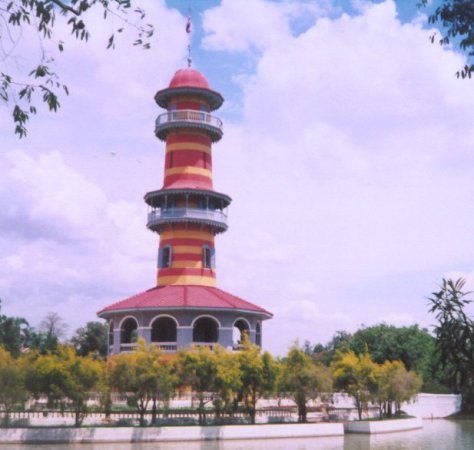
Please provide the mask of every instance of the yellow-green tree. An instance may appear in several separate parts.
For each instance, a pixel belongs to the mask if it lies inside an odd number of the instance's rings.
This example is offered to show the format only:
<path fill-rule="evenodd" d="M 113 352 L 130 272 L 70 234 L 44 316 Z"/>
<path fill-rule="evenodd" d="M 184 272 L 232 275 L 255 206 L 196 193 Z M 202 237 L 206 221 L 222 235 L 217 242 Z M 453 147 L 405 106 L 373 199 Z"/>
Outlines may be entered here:
<path fill-rule="evenodd" d="M 266 352 L 260 354 L 260 348 L 253 344 L 249 343 L 248 339 L 244 339 L 243 348 L 238 354 L 241 374 L 241 379 L 242 385 L 241 392 L 241 396 L 244 402 L 252 424 L 255 423 L 257 400 L 267 393 L 272 393 L 275 389 L 278 367 L 270 353 Z"/>
<path fill-rule="evenodd" d="M 377 389 L 377 366 L 372 360 L 368 353 L 358 356 L 352 351 L 345 353 L 336 352 L 335 359 L 332 365 L 335 387 L 345 392 L 352 397 L 358 412 L 359 420 L 362 420 L 362 411 L 367 408 L 369 401 L 373 400 Z"/>
<path fill-rule="evenodd" d="M 145 426 L 145 415 L 152 401 L 154 406 L 153 411 L 152 422 L 156 422 L 156 401 L 167 401 L 174 391 L 177 381 L 173 365 L 163 359 L 162 352 L 154 346 L 147 347 L 143 339 L 139 339 L 136 352 L 128 354 L 120 354 L 109 358 L 107 369 L 110 386 L 117 391 L 127 395 L 128 405 L 135 407 L 139 415 L 140 426 Z"/>
<path fill-rule="evenodd" d="M 26 377 L 27 385 L 31 393 L 36 397 L 43 395 L 47 396 L 50 404 L 59 401 L 65 401 L 73 411 L 75 416 L 75 426 L 80 426 L 88 412 L 87 403 L 93 393 L 99 390 L 104 378 L 104 362 L 89 356 L 85 357 L 77 356 L 74 348 L 67 346 L 59 346 L 56 354 L 34 355 L 30 356 Z"/>
<path fill-rule="evenodd" d="M 315 399 L 323 394 L 329 394 L 332 390 L 332 377 L 331 370 L 319 363 L 313 363 L 312 358 L 296 345 L 292 346 L 282 362 L 278 380 L 278 386 L 280 391 L 289 393 L 293 397 L 298 409 L 298 421 L 302 423 L 307 422 L 307 402 L 311 399 Z"/>
<path fill-rule="evenodd" d="M 178 365 L 179 381 L 182 387 L 191 387 L 197 398 L 198 402 L 198 410 L 199 424 L 205 424 L 205 404 L 213 399 L 212 393 L 214 392 L 216 386 L 217 368 L 215 353 L 205 346 L 196 347 L 194 346 L 188 349 L 183 349 L 179 351 L 178 358 Z"/>
<path fill-rule="evenodd" d="M 377 382 L 377 387 L 375 399 L 379 406 L 380 410 L 380 417 L 384 414 L 389 417 L 392 417 L 393 406 L 395 406 L 395 411 L 396 415 L 400 415 L 401 406 L 402 402 L 410 402 L 419 391 L 422 385 L 422 378 L 413 371 L 407 371 L 404 365 L 401 361 L 387 361 L 383 364 L 378 366 L 376 378 Z"/>
<path fill-rule="evenodd" d="M 241 374 L 238 356 L 236 353 L 228 351 L 218 345 L 214 351 L 214 355 L 216 366 L 214 389 L 216 395 L 214 399 L 214 405 L 216 414 L 216 418 L 218 418 L 222 412 L 229 412 L 232 408 L 235 399 L 242 386 Z"/>
<path fill-rule="evenodd" d="M 0 404 L 3 405 L 4 413 L 4 425 L 8 427 L 10 420 L 10 413 L 15 405 L 26 401 L 28 397 L 25 385 L 25 366 L 23 358 L 14 359 L 8 351 L 0 347 Z"/>

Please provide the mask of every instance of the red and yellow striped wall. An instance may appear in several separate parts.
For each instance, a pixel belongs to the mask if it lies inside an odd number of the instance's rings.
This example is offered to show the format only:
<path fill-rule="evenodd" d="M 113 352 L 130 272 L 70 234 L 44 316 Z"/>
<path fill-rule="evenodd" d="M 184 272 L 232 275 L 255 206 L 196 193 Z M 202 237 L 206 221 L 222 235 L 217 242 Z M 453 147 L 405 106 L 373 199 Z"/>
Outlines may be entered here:
<path fill-rule="evenodd" d="M 204 245 L 214 250 L 214 234 L 211 228 L 190 224 L 180 224 L 160 233 L 160 249 L 166 246 L 170 246 L 172 250 L 171 267 L 157 269 L 157 286 L 176 285 L 191 285 L 216 286 L 215 270 L 203 267 Z M 213 190 L 212 175 L 212 162 L 211 139 L 208 133 L 204 130 L 183 127 L 168 131 L 166 146 L 163 189 L 183 188 Z M 210 112 L 209 104 L 201 97 L 181 94 L 170 100 L 168 104 L 168 111 L 191 110 Z M 187 207 L 196 207 L 191 203 L 187 202 Z M 178 202 L 177 207 L 185 207 Z"/>
<path fill-rule="evenodd" d="M 179 225 L 161 233 L 160 240 L 160 249 L 169 245 L 172 249 L 172 259 L 170 268 L 158 268 L 157 281 L 157 286 L 176 285 L 191 285 L 216 286 L 216 277 L 215 270 L 203 267 L 203 248 L 205 245 L 212 249 L 214 248 L 214 236 L 211 230 L 205 230 L 198 226 L 186 225 Z"/>

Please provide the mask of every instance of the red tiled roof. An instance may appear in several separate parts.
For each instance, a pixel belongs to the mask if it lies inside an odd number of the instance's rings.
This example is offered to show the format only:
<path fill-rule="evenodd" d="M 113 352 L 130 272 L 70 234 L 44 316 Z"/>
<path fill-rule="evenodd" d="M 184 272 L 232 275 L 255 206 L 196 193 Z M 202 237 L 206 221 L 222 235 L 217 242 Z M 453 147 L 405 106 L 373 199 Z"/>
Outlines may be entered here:
<path fill-rule="evenodd" d="M 271 318 L 271 313 L 260 307 L 215 287 L 188 285 L 169 285 L 171 286 L 156 287 L 128 298 L 108 306 L 97 313 L 99 316 L 105 313 L 125 310 L 138 309 L 181 308 L 193 308 L 243 310 L 260 313 Z"/>

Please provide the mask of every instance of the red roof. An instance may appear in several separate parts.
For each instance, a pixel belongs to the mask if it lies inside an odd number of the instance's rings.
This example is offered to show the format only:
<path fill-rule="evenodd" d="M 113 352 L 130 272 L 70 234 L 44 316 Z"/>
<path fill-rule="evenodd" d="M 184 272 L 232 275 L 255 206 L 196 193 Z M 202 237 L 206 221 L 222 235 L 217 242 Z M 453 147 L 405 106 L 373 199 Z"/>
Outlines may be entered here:
<path fill-rule="evenodd" d="M 271 318 L 271 313 L 260 307 L 215 287 L 188 285 L 168 285 L 170 286 L 156 287 L 148 290 L 108 306 L 97 313 L 99 316 L 105 313 L 135 309 L 184 308 L 222 309 L 233 310 L 243 310 L 260 313 Z"/>
<path fill-rule="evenodd" d="M 192 68 L 187 68 L 178 70 L 173 77 L 169 85 L 169 88 L 190 87 L 206 89 L 209 89 L 209 84 L 207 80 L 201 73 L 196 70 Z"/>

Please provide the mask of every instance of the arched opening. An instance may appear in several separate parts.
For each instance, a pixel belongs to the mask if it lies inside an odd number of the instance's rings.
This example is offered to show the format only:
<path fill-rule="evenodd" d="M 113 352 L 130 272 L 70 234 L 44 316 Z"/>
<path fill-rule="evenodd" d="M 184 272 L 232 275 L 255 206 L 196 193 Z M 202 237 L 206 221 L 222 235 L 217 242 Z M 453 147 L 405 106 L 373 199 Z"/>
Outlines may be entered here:
<path fill-rule="evenodd" d="M 195 321 L 193 328 L 193 342 L 198 343 L 216 343 L 218 340 L 218 323 L 213 319 L 209 317 L 202 317 Z"/>
<path fill-rule="evenodd" d="M 259 322 L 257 322 L 256 327 L 256 346 L 257 344 L 260 348 L 261 346 L 262 340 L 261 327 L 261 323 Z"/>
<path fill-rule="evenodd" d="M 249 339 L 249 325 L 247 321 L 242 319 L 239 319 L 234 323 L 233 328 L 233 347 L 234 349 L 238 349 L 242 346 L 245 334 Z"/>
<path fill-rule="evenodd" d="M 177 326 L 175 321 L 170 317 L 159 317 L 153 321 L 152 325 L 151 334 L 151 340 L 153 343 L 157 343 L 168 342 L 166 343 L 176 342 L 177 336 Z"/>
<path fill-rule="evenodd" d="M 112 347 L 114 344 L 114 323 L 112 319 L 109 323 L 108 337 L 108 341 L 109 347 Z"/>
<path fill-rule="evenodd" d="M 121 344 L 132 344 L 136 343 L 138 336 L 138 325 L 135 319 L 130 317 L 125 320 L 122 324 L 121 329 Z"/>

